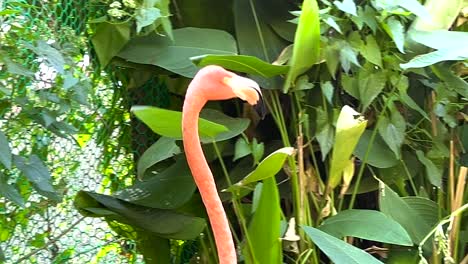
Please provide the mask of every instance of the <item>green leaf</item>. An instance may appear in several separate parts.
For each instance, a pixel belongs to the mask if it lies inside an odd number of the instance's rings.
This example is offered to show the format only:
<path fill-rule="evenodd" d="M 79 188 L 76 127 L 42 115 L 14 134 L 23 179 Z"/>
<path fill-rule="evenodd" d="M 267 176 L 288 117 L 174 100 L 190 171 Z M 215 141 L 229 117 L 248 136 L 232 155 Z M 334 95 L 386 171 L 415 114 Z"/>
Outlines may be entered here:
<path fill-rule="evenodd" d="M 31 155 L 27 161 L 24 157 L 18 156 L 14 156 L 13 162 L 16 166 L 28 179 L 33 185 L 37 192 L 53 200 L 57 201 L 61 201 L 61 197 L 57 194 L 51 183 L 51 177 L 50 173 L 48 169 L 43 162 L 39 157 L 35 155 Z"/>
<path fill-rule="evenodd" d="M 427 198 L 420 197 L 414 196 L 410 196 L 406 197 L 402 197 L 403 201 L 415 212 L 416 212 L 427 225 L 431 227 L 435 226 L 439 221 L 439 213 L 440 209 L 441 209 L 437 203 Z M 443 214 L 441 216 L 443 217 L 447 214 Z"/>
<path fill-rule="evenodd" d="M 401 22 L 393 17 L 391 17 L 382 25 L 385 30 L 390 36 L 396 45 L 396 46 L 401 53 L 406 53 L 404 52 L 405 34 L 405 30 Z"/>
<path fill-rule="evenodd" d="M 379 199 L 380 211 L 386 215 L 393 219 L 401 225 L 408 233 L 415 244 L 419 244 L 421 241 L 430 230 L 431 228 L 428 224 L 421 220 L 421 216 L 415 211 L 401 198 L 391 189 L 383 183 L 384 182 L 379 181 L 380 188 L 379 189 Z"/>
<path fill-rule="evenodd" d="M 442 185 L 442 177 L 443 171 L 438 168 L 431 160 L 426 157 L 424 153 L 420 150 L 416 150 L 416 154 L 419 160 L 425 167 L 426 175 L 431 184 L 435 186 L 440 188 Z"/>
<path fill-rule="evenodd" d="M 137 175 L 139 179 L 142 179 L 144 174 L 147 169 L 159 162 L 175 155 L 176 154 L 180 153 L 180 148 L 175 144 L 175 140 L 170 138 L 162 137 L 145 151 L 138 161 L 137 168 Z"/>
<path fill-rule="evenodd" d="M 409 37 L 413 40 L 426 46 L 435 49 L 455 49 L 460 47 L 460 43 L 468 43 L 468 32 L 454 31 L 441 30 L 427 31 L 420 31 L 414 30 L 409 32 Z"/>
<path fill-rule="evenodd" d="M 356 111 L 349 106 L 345 105 L 341 110 L 336 126 L 335 141 L 332 153 L 332 157 L 330 165 L 330 170 L 328 182 L 328 187 L 335 188 L 341 180 L 343 171 L 349 162 L 350 157 L 366 127 L 367 121 L 362 118 Z"/>
<path fill-rule="evenodd" d="M 340 239 L 347 236 L 357 237 L 363 239 L 398 245 L 412 246 L 413 244 L 408 234 L 399 223 L 396 222 L 379 211 L 369 210 L 357 210 L 353 209 L 339 212 L 339 213 L 325 220 L 322 225 L 318 227 L 321 230 Z M 386 230 L 383 233 L 382 230 Z"/>
<path fill-rule="evenodd" d="M 346 13 L 350 14 L 354 16 L 357 16 L 357 12 L 355 2 L 354 4 L 354 0 L 343 0 L 342 2 L 336 1 L 333 2 L 336 7 L 337 5 L 337 8 Z"/>
<path fill-rule="evenodd" d="M 163 171 L 156 174 L 146 180 L 137 182 L 132 186 L 116 193 L 115 197 L 135 204 L 153 208 L 166 209 L 177 209 L 191 199 L 196 188 L 191 173 L 184 158 L 178 158 L 175 164 L 172 165 Z"/>
<path fill-rule="evenodd" d="M 2 196 L 11 201 L 15 203 L 21 207 L 24 207 L 24 200 L 17 188 L 13 185 L 8 184 L 6 176 L 2 173 L 0 171 L 0 197 Z"/>
<path fill-rule="evenodd" d="M 134 106 L 130 109 L 135 115 L 156 133 L 163 136 L 178 139 L 182 139 L 182 131 L 181 127 L 182 117 L 182 113 L 177 111 L 167 110 L 165 109 L 147 106 Z M 199 134 L 201 138 L 208 139 L 213 139 L 219 134 L 228 130 L 225 126 L 203 119 L 199 119 Z"/>
<path fill-rule="evenodd" d="M 357 58 L 358 53 L 347 43 L 345 41 L 339 51 L 340 57 L 341 66 L 345 72 L 349 72 L 350 68 L 351 68 L 351 64 L 353 64 L 359 67 L 360 66 L 359 62 Z"/>
<path fill-rule="evenodd" d="M 136 63 L 154 65 L 184 76 L 191 78 L 195 75 L 198 69 L 189 59 L 193 57 L 209 54 L 227 54 L 232 55 L 237 52 L 236 43 L 233 37 L 228 33 L 220 30 L 196 28 L 187 27 L 173 30 L 174 41 L 172 43 L 169 38 L 155 35 L 134 38 L 128 44 L 118 55 L 120 57 L 128 61 Z"/>
<path fill-rule="evenodd" d="M 138 237 L 136 240 L 137 249 L 139 253 L 143 255 L 144 263 L 149 264 L 164 264 L 171 263 L 171 247 L 170 240 L 168 239 L 157 237 L 153 235 L 146 232 L 138 232 Z"/>
<path fill-rule="evenodd" d="M 116 24 L 104 23 L 100 23 L 96 30 L 96 31 L 91 40 L 92 43 L 95 50 L 100 63 L 101 67 L 106 67 L 113 57 L 117 55 L 121 49 L 125 46 L 130 39 L 130 23 L 120 23 Z"/>
<path fill-rule="evenodd" d="M 62 74 L 64 73 L 65 61 L 64 57 L 62 55 L 57 49 L 53 47 L 45 41 L 41 40 L 37 41 L 36 46 L 30 45 L 32 44 L 26 43 L 25 45 L 40 57 L 46 59 L 47 63 L 56 70 L 60 73 Z"/>
<path fill-rule="evenodd" d="M 459 47 L 451 49 L 442 49 L 425 54 L 416 56 L 407 63 L 400 64 L 401 69 L 416 68 L 420 68 L 428 66 L 439 62 L 446 61 L 450 61 L 455 60 L 455 61 L 468 59 L 468 46 L 461 45 Z"/>
<path fill-rule="evenodd" d="M 0 161 L 7 169 L 11 169 L 12 165 L 12 155 L 8 140 L 5 135 L 1 130 L 0 133 Z"/>
<path fill-rule="evenodd" d="M 292 57 L 289 64 L 291 67 L 287 75 L 286 81 L 283 88 L 283 92 L 287 92 L 292 84 L 298 76 L 302 74 L 310 68 L 315 63 L 319 62 L 320 52 L 320 24 L 317 1 L 315 0 L 304 0 L 302 7 L 302 11 L 299 20 L 298 26 L 295 35 L 293 51 Z"/>
<path fill-rule="evenodd" d="M 379 168 L 389 168 L 394 166 L 398 164 L 398 160 L 392 151 L 388 147 L 380 136 L 376 135 L 370 150 L 366 163 L 372 166 Z M 362 135 L 353 153 L 355 155 L 361 160 L 363 160 L 368 147 L 372 132 L 372 130 L 366 130 Z"/>
<path fill-rule="evenodd" d="M 401 159 L 401 147 L 404 141 L 405 135 L 406 126 L 406 122 L 394 105 L 391 109 L 391 120 L 384 116 L 382 117 L 378 128 L 379 132 L 383 139 L 393 152 L 396 155 L 397 159 Z"/>
<path fill-rule="evenodd" d="M 359 98 L 361 101 L 363 111 L 365 111 L 367 108 L 380 93 L 381 93 L 385 86 L 387 78 L 385 71 L 381 71 L 374 73 L 368 73 L 364 71 L 359 73 L 359 81 L 358 85 L 359 91 Z"/>
<path fill-rule="evenodd" d="M 417 0 L 396 0 L 395 3 L 396 4 L 402 7 L 416 15 L 421 18 L 425 21 L 428 22 L 432 22 L 432 18 L 427 9 Z"/>
<path fill-rule="evenodd" d="M 250 154 L 252 151 L 249 144 L 248 143 L 243 137 L 239 137 L 235 144 L 235 149 L 234 154 L 233 161 L 235 161 Z"/>
<path fill-rule="evenodd" d="M 334 88 L 331 82 L 330 81 L 326 81 L 328 82 L 321 83 L 321 87 L 322 93 L 325 97 L 330 105 L 333 105 L 333 101 L 332 100 L 333 96 Z"/>
<path fill-rule="evenodd" d="M 161 12 L 158 8 L 152 7 L 148 7 L 146 8 L 138 8 L 135 12 L 135 17 L 137 29 L 137 33 L 141 33 L 140 32 L 143 28 L 152 24 L 158 19 L 162 16 Z"/>
<path fill-rule="evenodd" d="M 218 65 L 230 70 L 241 72 L 254 75 L 262 76 L 267 78 L 287 73 L 289 69 L 289 66 L 283 65 L 273 65 L 261 60 L 256 57 L 244 55 L 203 55 L 201 56 L 190 58 L 197 66 L 201 67 L 214 64 Z"/>
<path fill-rule="evenodd" d="M 400 101 L 412 109 L 415 110 L 428 120 L 430 120 L 429 117 L 425 111 L 407 94 L 407 90 L 409 86 L 409 82 L 408 77 L 404 76 L 406 75 L 401 75 L 394 85 L 396 86 L 399 92 L 399 97 Z"/>
<path fill-rule="evenodd" d="M 448 89 L 453 90 L 460 94 L 462 96 L 466 98 L 468 98 L 468 82 L 453 73 L 447 65 L 435 65 L 432 68 L 433 71 L 437 76 L 440 79 L 445 83 Z"/>
<path fill-rule="evenodd" d="M 334 142 L 334 130 L 329 119 L 327 112 L 321 108 L 317 108 L 316 111 L 317 115 L 316 122 L 316 127 L 317 127 L 315 136 L 319 144 L 320 149 L 322 157 L 322 161 L 325 159 L 332 147 Z"/>
<path fill-rule="evenodd" d="M 259 197 L 255 211 L 249 224 L 248 231 L 251 244 L 251 248 L 247 245 L 243 248 L 246 253 L 246 263 L 281 263 L 282 258 L 282 254 L 280 238 L 280 229 L 281 213 L 279 193 L 275 178 L 274 177 L 271 177 L 264 179 L 262 188 L 256 188 L 256 193 L 261 191 L 260 195 L 256 194 L 255 196 Z M 252 256 L 252 252 L 248 251 L 252 248 L 256 262 L 248 258 Z"/>
<path fill-rule="evenodd" d="M 8 58 L 1 52 L 0 51 L 0 55 L 4 58 L 0 58 L 5 62 L 7 70 L 7 71 L 12 74 L 22 75 L 23 76 L 32 77 L 34 76 L 34 72 L 30 70 L 18 63 L 12 61 Z"/>
<path fill-rule="evenodd" d="M 290 147 L 286 147 L 277 150 L 269 155 L 262 161 L 260 163 L 255 170 L 250 173 L 243 179 L 239 182 L 234 185 L 244 185 L 255 182 L 275 176 L 282 168 L 285 161 L 287 157 L 294 154 L 294 148 Z"/>
<path fill-rule="evenodd" d="M 84 215 L 96 217 L 106 217 L 106 220 L 114 220 L 125 224 L 129 224 L 133 226 L 161 237 L 173 239 L 188 240 L 196 238 L 206 226 L 204 219 L 183 214 L 170 210 L 157 209 L 136 205 L 111 196 L 94 193 L 93 192 L 79 191 L 75 198 L 75 207 Z M 94 209 L 100 209 L 105 211 L 96 210 Z"/>
<path fill-rule="evenodd" d="M 360 264 L 364 263 L 369 264 L 384 264 L 376 259 L 366 252 L 345 242 L 315 228 L 307 226 L 301 226 L 302 228 L 312 241 L 316 245 L 320 248 L 321 251 L 330 258 L 330 260 L 337 264 Z"/>
<path fill-rule="evenodd" d="M 204 143 L 211 143 L 217 141 L 222 141 L 230 139 L 235 137 L 239 135 L 247 129 L 250 123 L 250 120 L 245 118 L 233 118 L 226 115 L 218 111 L 211 109 L 203 109 L 200 115 L 202 118 L 212 122 L 223 126 L 227 128 L 227 131 L 219 133 L 214 137 L 204 139 L 202 136 L 201 141 Z M 205 128 L 199 122 L 199 127 L 200 131 Z"/>
<path fill-rule="evenodd" d="M 382 68 L 382 58 L 380 48 L 372 35 L 368 35 L 367 37 L 366 35 L 366 45 L 361 48 L 360 51 L 364 58 L 370 62 Z"/>
<path fill-rule="evenodd" d="M 264 154 L 264 143 L 258 143 L 256 138 L 253 138 L 251 146 L 253 159 L 254 159 L 254 164 L 258 164 L 262 158 Z"/>

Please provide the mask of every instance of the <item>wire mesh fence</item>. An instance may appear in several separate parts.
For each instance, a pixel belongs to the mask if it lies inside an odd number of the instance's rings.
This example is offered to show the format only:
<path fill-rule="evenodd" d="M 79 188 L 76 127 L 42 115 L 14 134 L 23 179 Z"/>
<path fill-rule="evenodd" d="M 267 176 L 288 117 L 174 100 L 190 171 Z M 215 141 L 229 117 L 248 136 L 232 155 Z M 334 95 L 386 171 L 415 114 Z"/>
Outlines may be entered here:
<path fill-rule="evenodd" d="M 158 86 L 157 80 L 152 80 L 145 86 L 129 94 L 114 77 L 113 71 L 103 71 L 90 54 L 88 42 L 86 38 L 87 30 L 86 22 L 90 12 L 98 12 L 99 6 L 93 5 L 87 0 L 58 0 L 45 1 L 10 1 L 0 2 L 2 9 L 7 6 L 19 8 L 22 12 L 15 15 L 15 19 L 22 22 L 30 37 L 34 35 L 48 43 L 54 43 L 53 36 L 81 39 L 81 69 L 92 82 L 90 103 L 78 109 L 72 119 L 66 120 L 74 124 L 78 131 L 71 137 L 61 137 L 48 132 L 37 134 L 38 129 L 31 129 L 30 133 L 18 134 L 7 126 L 9 119 L 5 118 L 0 124 L 10 140 L 13 154 L 36 151 L 50 170 L 54 183 L 64 195 L 62 201 L 58 203 L 45 199 L 35 192 L 31 193 L 23 208 L 17 206 L 0 196 L 0 218 L 4 218 L 0 227 L 0 247 L 3 251 L 7 263 L 139 263 L 143 262 L 136 254 L 133 242 L 118 236 L 102 218 L 86 218 L 80 215 L 73 205 L 73 198 L 80 189 L 105 193 L 110 193 L 132 183 L 135 159 L 152 143 L 152 133 L 145 127 L 130 120 L 129 109 L 130 104 L 153 104 L 155 99 L 164 101 L 164 93 L 156 93 L 163 98 L 152 97 L 153 87 Z M 55 71 L 45 66 L 33 55 L 23 63 L 29 68 L 36 72 L 35 81 L 31 82 L 25 80 L 11 96 L 19 99 L 26 94 L 44 88 L 48 89 L 56 84 Z M 15 178 L 21 177 L 18 171 L 12 171 L 10 177 Z M 32 52 L 25 49 L 26 57 Z M 67 45 L 66 41 L 61 41 L 62 47 Z M 20 39 L 26 44 L 30 40 Z M 63 37 L 63 32 L 70 34 Z"/>

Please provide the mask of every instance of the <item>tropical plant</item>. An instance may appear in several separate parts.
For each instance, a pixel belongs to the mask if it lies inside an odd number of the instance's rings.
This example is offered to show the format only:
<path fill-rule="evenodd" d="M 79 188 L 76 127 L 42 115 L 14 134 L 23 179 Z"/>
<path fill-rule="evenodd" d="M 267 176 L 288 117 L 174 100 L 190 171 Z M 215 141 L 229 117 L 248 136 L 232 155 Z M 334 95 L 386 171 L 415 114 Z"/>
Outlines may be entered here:
<path fill-rule="evenodd" d="M 461 214 L 468 208 L 464 199 L 467 161 L 468 133 L 466 107 L 468 88 L 466 81 L 467 38 L 466 18 L 458 15 L 467 2 L 456 1 L 440 6 L 437 1 L 426 1 L 426 7 L 416 0 L 396 1 L 314 1 L 251 0 L 215 1 L 157 1 L 143 0 L 106 3 L 93 22 L 93 45 L 101 64 L 123 72 L 117 78 L 131 90 L 158 79 L 158 88 L 170 93 L 170 103 L 165 109 L 147 106 L 133 106 L 132 113 L 160 137 L 143 153 L 136 164 L 138 181 L 132 186 L 109 195 L 83 191 L 76 196 L 75 205 L 85 216 L 104 217 L 116 232 L 135 241 L 147 263 L 183 263 L 192 259 L 204 263 L 216 263 L 212 237 L 205 221 L 206 216 L 181 149 L 180 111 L 185 88 L 200 66 L 216 64 L 256 79 L 263 89 L 269 115 L 263 120 L 240 101 L 213 103 L 201 114 L 200 131 L 204 148 L 230 219 L 235 238 L 244 263 L 325 263 L 324 253 L 333 263 L 436 263 L 457 263 L 466 260 L 466 217 Z"/>

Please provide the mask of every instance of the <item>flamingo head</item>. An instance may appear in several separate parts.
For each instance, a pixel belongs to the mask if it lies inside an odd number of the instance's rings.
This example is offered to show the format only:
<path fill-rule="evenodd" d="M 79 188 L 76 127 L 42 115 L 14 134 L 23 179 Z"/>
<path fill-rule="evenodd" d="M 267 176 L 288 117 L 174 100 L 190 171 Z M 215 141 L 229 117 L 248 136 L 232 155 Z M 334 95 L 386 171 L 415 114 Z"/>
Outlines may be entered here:
<path fill-rule="evenodd" d="M 224 100 L 234 98 L 239 98 L 254 106 L 255 109 L 263 119 L 265 112 L 265 107 L 263 103 L 262 94 L 259 85 L 254 81 L 248 78 L 242 77 L 219 66 L 210 65 L 201 69 L 194 78 L 192 82 L 198 84 L 197 92 L 207 100 Z"/>

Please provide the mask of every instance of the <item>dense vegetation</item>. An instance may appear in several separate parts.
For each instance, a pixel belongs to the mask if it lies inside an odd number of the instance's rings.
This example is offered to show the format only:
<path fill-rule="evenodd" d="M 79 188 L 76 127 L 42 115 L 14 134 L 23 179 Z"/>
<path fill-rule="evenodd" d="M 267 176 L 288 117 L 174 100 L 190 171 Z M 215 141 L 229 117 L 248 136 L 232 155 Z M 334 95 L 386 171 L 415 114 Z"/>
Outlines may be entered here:
<path fill-rule="evenodd" d="M 466 19 L 467 1 L 425 1 L 424 6 L 416 0 L 373 1 L 347 0 L 340 1 L 246 0 L 218 1 L 123 0 L 90 2 L 89 29 L 94 58 L 133 99 L 156 94 L 153 106 L 135 106 L 131 108 L 133 126 L 121 129 L 134 130 L 143 123 L 158 135 L 149 137 L 144 151 L 134 150 L 135 163 L 131 186 L 115 185 L 112 194 L 100 194 L 84 190 L 75 195 L 75 207 L 86 217 L 103 217 L 117 234 L 135 242 L 146 263 L 216 263 L 215 245 L 206 221 L 206 214 L 186 163 L 181 142 L 180 113 L 186 87 L 200 66 L 216 64 L 256 80 L 262 87 L 268 115 L 263 120 L 244 102 L 237 100 L 210 103 L 202 113 L 201 135 L 204 149 L 230 220 L 241 259 L 245 263 L 444 263 L 466 263 L 468 232 L 464 212 L 467 208 L 465 183 L 468 165 L 467 82 L 468 37 Z M 45 57 L 61 76 L 53 97 L 40 91 L 23 99 L 11 96 L 15 81 L 34 78 L 33 72 L 20 66 L 19 47 L 2 39 L 2 64 L 7 70 L 0 83 L 2 126 L 0 131 L 0 195 L 21 206 L 28 197 L 26 192 L 17 188 L 24 182 L 46 198 L 60 200 L 46 174 L 40 172 L 48 155 L 35 148 L 23 151 L 30 154 L 27 164 L 23 152 L 12 155 L 7 138 L 2 124 L 8 124 L 9 136 L 19 132 L 25 121 L 39 131 L 69 135 L 83 108 L 74 105 L 88 105 L 88 91 L 95 99 L 97 91 L 81 81 L 79 68 L 62 56 L 55 60 L 59 48 L 32 37 L 24 46 L 39 56 Z M 17 106 L 24 108 L 17 118 L 11 118 Z M 107 181 L 124 181 L 121 175 Z M 18 177 L 13 166 L 26 177 Z M 142 87 L 150 87 L 151 93 L 146 94 Z M 39 133 L 29 128 L 31 135 Z M 111 112 L 126 117 L 122 112 Z"/>

